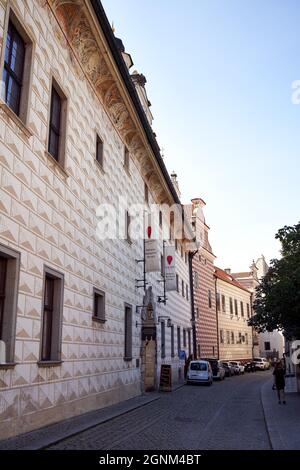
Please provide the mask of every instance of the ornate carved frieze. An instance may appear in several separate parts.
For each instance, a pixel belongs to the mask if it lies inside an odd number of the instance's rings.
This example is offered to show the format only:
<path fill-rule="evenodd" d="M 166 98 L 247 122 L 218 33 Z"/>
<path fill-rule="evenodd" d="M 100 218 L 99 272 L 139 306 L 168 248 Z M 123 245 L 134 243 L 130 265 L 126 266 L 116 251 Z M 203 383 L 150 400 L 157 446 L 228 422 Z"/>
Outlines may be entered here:
<path fill-rule="evenodd" d="M 140 135 L 140 131 L 136 126 L 119 88 L 118 77 L 113 75 L 108 64 L 108 60 L 104 52 L 104 44 L 101 46 L 101 36 L 97 37 L 93 25 L 92 19 L 85 0 L 48 0 L 49 6 L 57 21 L 54 27 L 56 36 L 65 47 L 65 38 L 67 38 L 71 63 L 74 64 L 74 54 L 85 75 L 93 87 L 95 92 L 104 106 L 123 141 L 127 146 L 136 164 L 138 164 L 143 177 L 146 181 L 157 203 L 166 202 L 172 203 L 171 198 L 162 183 L 163 177 L 153 163 L 153 157 L 144 144 Z M 61 34 L 60 27 L 64 34 Z"/>

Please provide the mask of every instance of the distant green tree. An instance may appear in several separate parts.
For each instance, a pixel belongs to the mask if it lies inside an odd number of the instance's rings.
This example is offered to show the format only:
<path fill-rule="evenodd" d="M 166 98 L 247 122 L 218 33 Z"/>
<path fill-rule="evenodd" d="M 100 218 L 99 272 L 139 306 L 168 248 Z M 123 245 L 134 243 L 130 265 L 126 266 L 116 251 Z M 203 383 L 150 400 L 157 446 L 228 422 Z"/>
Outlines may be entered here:
<path fill-rule="evenodd" d="M 254 303 L 254 315 L 249 321 L 249 325 L 255 327 L 259 332 L 266 331 L 272 331 L 276 329 L 283 330 L 284 335 L 289 339 L 300 338 L 300 222 L 294 226 L 286 226 L 278 231 L 275 238 L 280 240 L 282 247 L 281 253 L 283 257 L 279 260 L 275 259 L 271 261 L 269 270 L 256 290 L 256 299 Z"/>

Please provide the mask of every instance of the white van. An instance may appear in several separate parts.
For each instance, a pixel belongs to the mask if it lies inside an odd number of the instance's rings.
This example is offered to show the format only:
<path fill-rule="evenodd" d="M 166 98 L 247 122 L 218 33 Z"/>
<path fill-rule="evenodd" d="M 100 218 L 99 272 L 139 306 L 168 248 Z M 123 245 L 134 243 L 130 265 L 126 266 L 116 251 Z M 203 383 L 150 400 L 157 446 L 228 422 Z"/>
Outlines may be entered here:
<path fill-rule="evenodd" d="M 213 380 L 213 375 L 211 366 L 209 362 L 205 360 L 194 360 L 190 362 L 187 373 L 187 379 L 186 384 L 193 383 L 206 383 L 210 385 L 212 384 Z"/>

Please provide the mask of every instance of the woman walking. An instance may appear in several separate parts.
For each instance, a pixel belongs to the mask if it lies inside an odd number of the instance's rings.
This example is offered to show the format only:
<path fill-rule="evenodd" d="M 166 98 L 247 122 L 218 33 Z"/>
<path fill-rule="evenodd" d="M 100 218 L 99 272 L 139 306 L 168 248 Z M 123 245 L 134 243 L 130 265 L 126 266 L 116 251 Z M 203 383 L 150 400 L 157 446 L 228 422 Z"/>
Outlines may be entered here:
<path fill-rule="evenodd" d="M 281 397 L 282 395 L 282 404 L 286 404 L 285 398 L 285 394 L 284 390 L 285 386 L 285 371 L 283 367 L 282 362 L 279 360 L 275 365 L 274 372 L 273 370 L 274 380 L 274 384 L 277 391 L 278 399 L 278 403 L 281 404 Z"/>

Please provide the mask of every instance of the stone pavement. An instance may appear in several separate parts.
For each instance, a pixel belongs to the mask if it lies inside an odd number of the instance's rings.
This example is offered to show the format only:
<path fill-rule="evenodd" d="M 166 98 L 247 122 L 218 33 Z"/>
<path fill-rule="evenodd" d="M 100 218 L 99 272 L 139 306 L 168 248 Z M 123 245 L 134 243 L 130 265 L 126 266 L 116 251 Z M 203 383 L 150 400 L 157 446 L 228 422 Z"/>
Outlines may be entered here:
<path fill-rule="evenodd" d="M 273 380 L 271 379 L 262 386 L 261 393 L 261 397 L 264 410 L 266 424 L 273 450 L 300 450 L 300 394 L 295 392 L 295 386 L 293 378 L 286 378 L 286 405 L 278 405 L 277 393 L 272 388 Z"/>
<path fill-rule="evenodd" d="M 103 409 L 89 412 L 69 419 L 62 422 L 55 423 L 19 436 L 0 441 L 0 450 L 13 450 L 17 449 L 28 450 L 36 450 L 41 449 L 58 442 L 65 438 L 73 436 L 81 432 L 99 425 L 137 409 L 159 399 L 162 395 L 158 392 L 153 392 L 149 394 L 146 393 L 142 395 L 108 407 Z"/>

